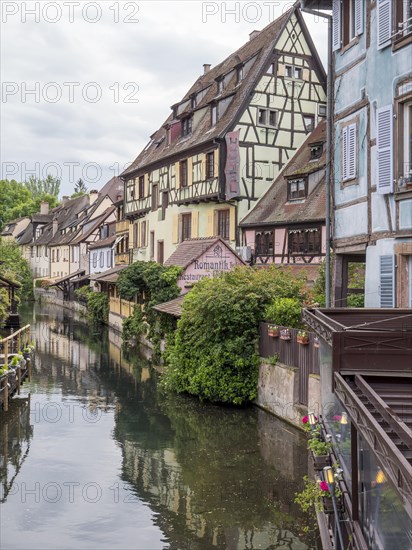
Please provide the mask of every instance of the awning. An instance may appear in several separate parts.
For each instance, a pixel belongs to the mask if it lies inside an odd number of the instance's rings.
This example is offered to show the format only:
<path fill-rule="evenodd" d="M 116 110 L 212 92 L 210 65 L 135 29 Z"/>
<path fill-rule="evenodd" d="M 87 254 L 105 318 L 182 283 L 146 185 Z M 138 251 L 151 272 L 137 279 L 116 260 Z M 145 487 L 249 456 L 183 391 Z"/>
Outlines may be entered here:
<path fill-rule="evenodd" d="M 108 282 L 113 283 L 117 281 L 119 273 L 128 266 L 123 265 L 125 266 L 117 266 L 101 273 L 96 273 L 90 276 L 91 280 L 98 282 Z"/>
<path fill-rule="evenodd" d="M 48 285 L 49 287 L 53 286 L 57 286 L 68 282 L 72 279 L 78 277 L 79 277 L 85 274 L 85 270 L 84 269 L 82 270 L 78 270 L 75 272 L 59 279 Z"/>
<path fill-rule="evenodd" d="M 172 300 L 164 303 L 162 303 L 157 305 L 152 308 L 162 313 L 166 313 L 177 318 L 181 318 L 182 309 L 182 305 L 185 295 L 182 295 Z"/>

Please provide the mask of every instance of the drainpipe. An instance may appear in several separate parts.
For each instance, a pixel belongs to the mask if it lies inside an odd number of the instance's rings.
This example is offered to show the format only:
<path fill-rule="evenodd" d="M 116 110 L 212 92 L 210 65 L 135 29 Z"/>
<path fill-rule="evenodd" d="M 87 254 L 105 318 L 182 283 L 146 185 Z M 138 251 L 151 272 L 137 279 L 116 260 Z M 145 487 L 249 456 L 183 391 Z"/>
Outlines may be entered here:
<path fill-rule="evenodd" d="M 332 32 L 332 16 L 318 11 L 307 8 L 302 7 L 300 11 L 328 19 L 328 40 L 327 85 L 327 140 L 326 163 L 326 172 L 325 176 L 326 182 L 326 211 L 325 215 L 326 219 L 326 255 L 325 260 L 326 264 L 325 275 L 326 280 L 325 283 L 326 305 L 327 309 L 331 307 L 331 287 L 330 283 L 331 269 L 331 257 L 330 253 L 331 237 L 331 181 L 332 143 L 333 121 L 333 71 Z"/>

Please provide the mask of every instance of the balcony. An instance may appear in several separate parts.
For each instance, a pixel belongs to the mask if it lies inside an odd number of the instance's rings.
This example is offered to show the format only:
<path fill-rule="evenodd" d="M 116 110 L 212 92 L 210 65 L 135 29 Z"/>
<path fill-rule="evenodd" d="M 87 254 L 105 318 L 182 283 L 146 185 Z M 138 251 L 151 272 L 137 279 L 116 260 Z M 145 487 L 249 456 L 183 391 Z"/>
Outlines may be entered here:
<path fill-rule="evenodd" d="M 150 196 L 139 199 L 134 199 L 131 201 L 126 202 L 125 207 L 125 211 L 126 215 L 138 217 L 142 216 L 151 210 L 152 204 L 152 200 L 151 196 Z"/>
<path fill-rule="evenodd" d="M 219 189 L 219 181 L 217 177 L 216 179 L 199 182 L 186 187 L 182 187 L 178 189 L 172 189 L 170 192 L 170 203 L 175 204 L 182 204 L 197 203 L 205 201 L 214 200 L 218 199 Z"/>

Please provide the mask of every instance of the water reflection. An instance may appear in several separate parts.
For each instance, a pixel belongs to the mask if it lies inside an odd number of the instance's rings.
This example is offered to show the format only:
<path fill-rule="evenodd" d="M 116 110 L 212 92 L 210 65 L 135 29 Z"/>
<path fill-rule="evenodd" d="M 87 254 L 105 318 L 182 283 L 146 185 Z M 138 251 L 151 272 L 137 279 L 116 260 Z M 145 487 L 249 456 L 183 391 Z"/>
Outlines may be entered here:
<path fill-rule="evenodd" d="M 31 321 L 37 350 L 31 385 L 31 417 L 35 425 L 32 453 L 20 473 L 21 482 L 37 481 L 41 487 L 50 482 L 77 482 L 80 488 L 93 481 L 101 488 L 101 498 L 93 504 L 85 499 L 74 498 L 74 506 L 67 506 L 69 498 L 63 490 L 62 498 L 53 504 L 53 522 L 33 520 L 39 514 L 44 514 L 47 502 L 31 503 L 33 518 L 24 528 L 8 522 L 7 548 L 26 548 L 28 535 L 34 548 L 120 548 L 160 548 L 202 550 L 219 549 L 242 550 L 286 548 L 301 549 L 316 547 L 316 541 L 301 535 L 307 520 L 293 504 L 293 494 L 300 489 L 307 467 L 305 438 L 273 417 L 254 408 L 239 409 L 213 406 L 186 397 L 163 394 L 159 386 L 157 372 L 143 359 L 134 354 L 123 353 L 119 336 L 110 331 L 89 329 L 71 314 L 56 308 L 40 309 L 36 306 Z M 10 517 L 18 508 L 18 494 L 6 499 L 5 509 Z M 38 474 L 39 459 L 45 470 Z M 51 451 L 51 439 L 59 446 Z"/>

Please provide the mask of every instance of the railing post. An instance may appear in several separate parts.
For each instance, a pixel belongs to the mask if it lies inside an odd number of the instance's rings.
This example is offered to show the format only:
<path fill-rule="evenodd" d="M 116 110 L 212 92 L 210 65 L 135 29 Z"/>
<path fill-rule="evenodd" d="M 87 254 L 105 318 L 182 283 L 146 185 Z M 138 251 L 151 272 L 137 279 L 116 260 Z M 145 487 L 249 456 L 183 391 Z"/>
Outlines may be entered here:
<path fill-rule="evenodd" d="M 4 397 L 3 408 L 5 412 L 7 412 L 9 407 L 8 404 L 9 406 L 8 400 L 9 400 L 8 381 L 8 377 L 7 375 L 5 379 L 4 392 Z"/>
<path fill-rule="evenodd" d="M 8 340 L 5 340 L 4 343 L 4 364 L 7 368 L 8 362 Z"/>
<path fill-rule="evenodd" d="M 21 362 L 18 366 L 17 371 L 17 381 L 18 379 L 17 387 L 18 395 L 20 395 L 21 377 Z"/>
<path fill-rule="evenodd" d="M 21 349 L 21 333 L 19 330 L 17 334 L 17 338 L 16 342 L 17 344 L 16 353 L 20 353 L 19 352 Z"/>

